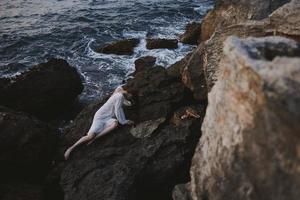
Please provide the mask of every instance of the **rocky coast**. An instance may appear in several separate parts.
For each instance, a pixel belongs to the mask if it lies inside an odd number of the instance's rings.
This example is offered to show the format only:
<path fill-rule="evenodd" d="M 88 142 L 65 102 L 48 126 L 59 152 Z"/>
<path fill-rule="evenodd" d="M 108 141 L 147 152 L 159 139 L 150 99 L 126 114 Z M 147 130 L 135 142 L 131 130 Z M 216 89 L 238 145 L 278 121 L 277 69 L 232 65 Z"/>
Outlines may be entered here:
<path fill-rule="evenodd" d="M 300 196 L 300 29 L 300 0 L 250 1 L 217 0 L 214 9 L 209 12 L 202 22 L 188 24 L 185 33 L 177 39 L 147 38 L 147 48 L 177 48 L 179 42 L 197 45 L 186 57 L 170 66 L 159 66 L 155 64 L 156 58 L 150 56 L 138 58 L 135 63 L 135 71 L 125 83 L 127 90 L 133 94 L 134 105 L 125 109 L 126 117 L 136 122 L 135 126 L 120 126 L 112 132 L 88 146 L 84 145 L 75 150 L 68 161 L 64 161 L 62 155 L 66 148 L 86 133 L 90 126 L 95 112 L 107 100 L 108 96 L 103 97 L 79 109 L 78 96 L 83 90 L 80 74 L 63 59 L 53 59 L 35 66 L 13 78 L 0 78 L 0 172 L 0 199 L 7 200 L 150 200 L 235 200 L 298 200 Z M 140 40 L 132 38 L 121 41 L 116 41 L 97 50 L 102 53 L 121 55 L 131 55 Z M 72 121 L 62 129 L 52 122 L 60 119 L 61 115 L 69 115 Z"/>

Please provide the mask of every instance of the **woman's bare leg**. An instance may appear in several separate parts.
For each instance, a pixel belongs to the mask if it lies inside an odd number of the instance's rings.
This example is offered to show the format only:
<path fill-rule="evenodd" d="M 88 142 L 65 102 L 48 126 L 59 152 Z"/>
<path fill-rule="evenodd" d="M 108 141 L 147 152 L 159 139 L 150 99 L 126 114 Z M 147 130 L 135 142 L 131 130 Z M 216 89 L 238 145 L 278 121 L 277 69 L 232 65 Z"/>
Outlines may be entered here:
<path fill-rule="evenodd" d="M 116 121 L 112 122 L 111 124 L 106 127 L 105 128 L 105 129 L 90 141 L 89 141 L 87 145 L 89 145 L 95 141 L 96 139 L 105 135 L 113 130 L 118 126 L 118 122 Z"/>
<path fill-rule="evenodd" d="M 88 134 L 80 138 L 77 142 L 67 149 L 64 155 L 64 156 L 66 160 L 68 159 L 70 154 L 74 149 L 75 148 L 79 145 L 83 143 L 84 143 L 88 142 L 94 139 L 95 138 L 95 134 L 93 133 L 86 133 Z"/>

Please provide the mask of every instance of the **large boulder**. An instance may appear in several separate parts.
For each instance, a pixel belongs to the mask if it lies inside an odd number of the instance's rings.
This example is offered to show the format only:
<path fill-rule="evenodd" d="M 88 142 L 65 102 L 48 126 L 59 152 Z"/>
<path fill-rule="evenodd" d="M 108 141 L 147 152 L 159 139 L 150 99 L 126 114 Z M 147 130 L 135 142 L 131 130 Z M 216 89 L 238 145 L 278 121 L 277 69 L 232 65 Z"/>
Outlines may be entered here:
<path fill-rule="evenodd" d="M 160 49 L 165 48 L 170 49 L 174 49 L 178 48 L 178 40 L 176 39 L 166 39 L 162 38 L 164 39 L 156 38 L 150 38 L 146 39 L 147 44 L 146 45 L 147 49 Z"/>
<path fill-rule="evenodd" d="M 4 107 L 0 107 L 0 164 L 1 162 L 0 171 L 0 183 L 5 181 L 17 179 L 22 179 L 30 181 L 35 181 L 42 180 L 50 169 L 56 152 L 58 148 L 58 140 L 59 135 L 57 130 L 42 122 L 33 117 L 32 117 L 20 112 L 16 112 Z"/>
<path fill-rule="evenodd" d="M 296 40 L 300 43 L 300 1 L 296 0 L 294 0 L 287 4 L 286 4 L 275 11 L 270 15 L 270 21 L 271 31 L 273 34 L 288 37 Z"/>
<path fill-rule="evenodd" d="M 248 18 L 249 19 L 259 20 L 265 18 L 271 13 L 278 8 L 286 3 L 290 2 L 292 0 L 270 0 L 272 1 L 256 0 L 249 1 L 247 0 L 217 0 L 216 3 L 216 7 L 218 7 L 226 5 L 236 5 L 241 6 L 245 8 L 248 8 L 247 12 Z"/>
<path fill-rule="evenodd" d="M 215 8 L 208 13 L 203 20 L 202 24 L 201 33 L 201 38 L 203 42 L 208 39 L 213 35 L 214 31 L 220 28 L 243 22 L 249 20 L 261 20 L 265 18 L 275 10 L 286 3 L 290 2 L 290 0 L 274 0 L 270 1 L 254 0 L 250 1 L 246 0 L 217 0 Z"/>
<path fill-rule="evenodd" d="M 71 67 L 65 60 L 59 59 L 50 59 L 48 62 L 37 65 L 17 76 L 12 78 L 0 78 L 0 104 L 14 109 L 24 111 L 43 119 L 52 118 L 60 114 L 72 106 L 74 101 L 83 89 L 80 76 L 75 68 Z"/>
<path fill-rule="evenodd" d="M 136 122 L 136 127 L 123 126 L 96 141 L 90 146 L 82 146 L 74 151 L 69 160 L 58 174 L 61 187 L 64 192 L 65 200 L 88 199 L 104 199 L 117 200 L 128 199 L 132 200 L 137 199 L 171 199 L 171 193 L 174 186 L 179 183 L 189 181 L 189 174 L 190 160 L 193 154 L 196 143 L 201 134 L 200 127 L 206 105 L 198 104 L 190 105 L 192 101 L 191 96 L 185 89 L 181 81 L 168 76 L 165 69 L 161 67 L 153 67 L 139 73 L 131 80 L 124 87 L 134 94 L 135 104 L 131 109 L 125 109 L 126 117 Z M 70 130 L 65 136 L 66 145 L 69 145 L 86 133 L 91 124 L 93 115 L 105 100 L 94 103 L 87 107 L 79 114 Z M 187 108 L 191 108 L 198 112 L 201 117 L 181 119 L 177 116 L 182 116 Z M 175 123 L 173 118 L 177 119 Z"/>
<path fill-rule="evenodd" d="M 134 49 L 139 43 L 140 42 L 139 39 L 133 38 L 129 39 L 128 39 L 117 41 L 115 42 L 110 44 L 106 44 L 105 46 L 96 50 L 97 52 L 107 54 L 125 55 L 131 55 L 134 53 Z"/>
<path fill-rule="evenodd" d="M 220 65 L 220 76 L 209 95 L 209 102 L 202 128 L 202 135 L 193 158 L 191 170 L 191 193 L 193 200 L 198 200 L 208 199 L 212 200 L 231 199 L 268 200 L 299 199 L 300 195 L 300 163 L 300 141 L 299 137 L 300 129 L 300 45 L 292 40 L 280 37 L 250 38 L 242 40 L 235 37 L 231 37 L 226 40 L 224 50 L 224 57 Z"/>
<path fill-rule="evenodd" d="M 193 45 L 197 45 L 199 40 L 200 40 L 201 34 L 201 23 L 193 22 L 191 23 L 190 23 L 186 26 L 186 30 L 185 33 L 180 36 L 180 42 L 187 44 Z"/>
<path fill-rule="evenodd" d="M 298 20 L 300 16 L 299 9 L 299 1 L 295 0 L 274 11 L 269 17 L 262 20 L 249 20 L 240 16 L 238 17 L 234 15 L 241 11 L 241 15 L 246 12 L 236 7 L 237 11 L 229 8 L 222 10 L 215 9 L 211 12 L 216 14 L 221 18 L 218 21 L 216 16 L 211 16 L 207 15 L 202 24 L 206 23 L 209 25 L 214 23 L 210 20 L 216 20 L 216 27 L 212 28 L 206 39 L 209 39 L 203 43 L 204 47 L 203 58 L 203 67 L 206 79 L 208 91 L 210 91 L 218 76 L 218 65 L 223 56 L 222 50 L 224 41 L 226 40 L 228 36 L 234 35 L 245 38 L 251 36 L 259 37 L 271 35 L 279 35 L 300 40 L 299 39 L 299 30 L 300 24 Z M 205 24 L 201 27 L 209 31 L 209 28 L 205 28 Z M 234 5 L 226 5 L 230 7 Z M 287 22 L 282 22 L 282 19 Z M 232 14 L 236 17 L 230 15 Z M 222 21 L 222 23 L 218 22 Z"/>

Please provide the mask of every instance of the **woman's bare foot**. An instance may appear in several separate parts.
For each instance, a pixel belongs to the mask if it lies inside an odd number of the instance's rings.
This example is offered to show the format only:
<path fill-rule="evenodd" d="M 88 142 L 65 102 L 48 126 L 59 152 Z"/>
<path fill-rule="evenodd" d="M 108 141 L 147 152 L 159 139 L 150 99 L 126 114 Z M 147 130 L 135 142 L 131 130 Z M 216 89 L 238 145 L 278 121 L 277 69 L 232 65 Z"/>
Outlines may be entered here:
<path fill-rule="evenodd" d="M 66 159 L 67 161 L 69 157 L 72 150 L 71 148 L 68 148 L 64 154 L 65 161 Z"/>

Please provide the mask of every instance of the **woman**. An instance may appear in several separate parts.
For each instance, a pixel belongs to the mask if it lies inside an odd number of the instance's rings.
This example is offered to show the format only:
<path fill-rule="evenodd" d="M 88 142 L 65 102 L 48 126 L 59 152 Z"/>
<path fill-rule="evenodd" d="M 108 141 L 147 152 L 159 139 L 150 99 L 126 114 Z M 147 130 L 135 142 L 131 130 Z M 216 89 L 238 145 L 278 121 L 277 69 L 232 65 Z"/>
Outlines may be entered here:
<path fill-rule="evenodd" d="M 66 150 L 64 156 L 67 161 L 71 152 L 79 145 L 85 143 L 91 144 L 94 140 L 110 132 L 116 128 L 119 123 L 123 125 L 127 124 L 131 125 L 135 122 L 126 119 L 122 106 L 124 105 L 131 106 L 130 100 L 127 100 L 131 95 L 119 85 L 114 92 L 104 105 L 95 113 L 92 125 L 87 134 L 81 138 L 74 144 Z M 128 98 L 126 100 L 125 96 Z"/>

